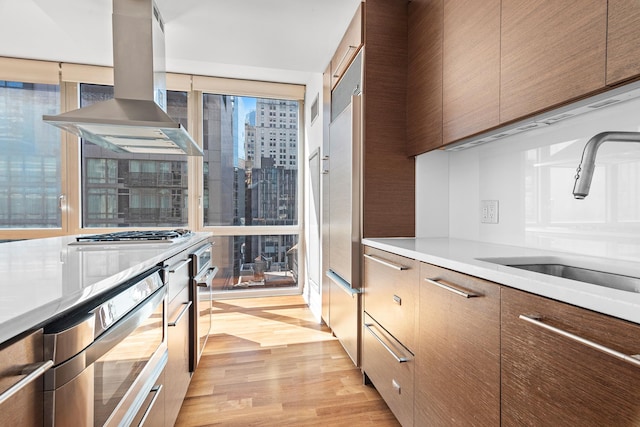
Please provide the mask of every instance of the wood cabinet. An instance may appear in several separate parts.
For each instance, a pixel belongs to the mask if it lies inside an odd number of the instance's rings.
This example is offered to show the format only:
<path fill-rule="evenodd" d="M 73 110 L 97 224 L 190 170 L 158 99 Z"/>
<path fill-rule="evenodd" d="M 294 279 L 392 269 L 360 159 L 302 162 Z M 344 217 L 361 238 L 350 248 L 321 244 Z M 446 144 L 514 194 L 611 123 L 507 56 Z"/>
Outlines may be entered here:
<path fill-rule="evenodd" d="M 363 320 L 363 372 L 365 376 L 365 382 L 371 381 L 399 422 L 406 427 L 414 425 L 414 369 L 415 361 L 412 353 L 390 334 L 387 330 L 365 313 Z"/>
<path fill-rule="evenodd" d="M 640 75 L 640 24 L 640 2 L 633 0 L 608 0 L 607 44 L 606 85 L 613 85 Z"/>
<path fill-rule="evenodd" d="M 407 105 L 406 101 L 407 87 L 407 2 L 394 0 L 368 0 L 364 9 L 363 103 L 362 192 L 362 237 L 406 237 L 415 235 L 415 160 L 407 155 L 406 144 Z"/>
<path fill-rule="evenodd" d="M 414 372 L 416 337 L 419 265 L 417 261 L 366 246 L 364 255 L 363 300 L 364 309 L 363 320 L 363 332 L 362 367 L 365 379 L 372 382 L 400 423 L 404 426 L 414 426 L 413 410 L 414 402 Z"/>
<path fill-rule="evenodd" d="M 640 353 L 640 326 L 587 310 L 508 288 L 503 288 L 502 300 L 502 415 L 503 425 L 541 425 L 620 426 L 638 425 L 640 421 L 640 360 L 624 361 L 593 347 L 590 342 L 626 355 L 636 355 Z M 576 338 L 589 341 L 578 342 Z"/>
<path fill-rule="evenodd" d="M 500 122 L 504 123 L 548 109 L 605 88 L 605 67 L 607 31 L 607 0 L 583 0 L 578 7 L 568 7 L 565 3 L 554 0 L 502 0 L 500 95 Z"/>
<path fill-rule="evenodd" d="M 442 76 L 442 57 L 443 17 L 444 0 L 412 0 L 408 6 L 408 59 L 407 82 L 407 135 L 408 155 L 416 155 L 439 147 L 443 144 L 442 125 L 443 118 L 442 107 L 443 99 Z"/>
<path fill-rule="evenodd" d="M 365 312 L 379 323 L 392 335 L 406 347 L 411 350 L 415 349 L 418 301 L 418 288 L 419 266 L 417 261 L 366 246 L 364 257 L 363 303 Z"/>
<path fill-rule="evenodd" d="M 443 43 L 443 136 L 445 144 L 471 135 L 492 127 L 499 125 L 500 77 L 500 30 L 501 0 L 486 0 L 482 1 L 464 0 L 446 0 L 444 4 Z"/>
<path fill-rule="evenodd" d="M 0 400 L 4 403 L 0 403 L 0 426 L 42 426 L 44 422 L 43 368 L 43 337 L 42 330 L 37 331 L 6 344 L 0 345 Z M 20 384 L 24 385 L 14 394 L 6 400 L 9 390 Z M 29 377 L 32 372 L 34 376 Z"/>
<path fill-rule="evenodd" d="M 428 264 L 422 263 L 419 301 L 420 313 L 418 344 L 415 365 L 415 425 L 471 425 L 494 426 L 500 425 L 500 285 Z"/>
<path fill-rule="evenodd" d="M 330 62 L 330 76 L 331 88 L 334 88 L 344 73 L 348 68 L 363 43 L 363 4 L 361 3 L 353 17 Z"/>

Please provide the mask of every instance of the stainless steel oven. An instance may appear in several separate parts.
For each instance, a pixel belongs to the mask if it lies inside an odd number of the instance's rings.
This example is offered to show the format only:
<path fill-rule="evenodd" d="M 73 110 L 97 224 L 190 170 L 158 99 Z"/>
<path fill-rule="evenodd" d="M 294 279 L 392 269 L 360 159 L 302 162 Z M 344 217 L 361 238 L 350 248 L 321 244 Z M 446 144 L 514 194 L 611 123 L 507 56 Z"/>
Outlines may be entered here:
<path fill-rule="evenodd" d="M 191 371 L 195 371 L 209 336 L 212 324 L 212 282 L 218 270 L 218 267 L 212 265 L 212 253 L 213 247 L 212 243 L 206 243 L 198 248 L 190 254 L 192 260 L 190 273 L 191 277 L 191 300 L 193 301 L 194 313 L 191 317 L 192 323 L 192 331 L 191 342 L 192 354 L 190 366 Z"/>
<path fill-rule="evenodd" d="M 166 325 L 166 288 L 157 267 L 119 286 L 109 293 L 90 302 L 44 327 L 46 357 L 54 360 L 55 366 L 45 374 L 45 426 L 128 426 L 140 413 L 145 414 L 151 410 L 162 385 L 158 383 L 167 360 Z"/>

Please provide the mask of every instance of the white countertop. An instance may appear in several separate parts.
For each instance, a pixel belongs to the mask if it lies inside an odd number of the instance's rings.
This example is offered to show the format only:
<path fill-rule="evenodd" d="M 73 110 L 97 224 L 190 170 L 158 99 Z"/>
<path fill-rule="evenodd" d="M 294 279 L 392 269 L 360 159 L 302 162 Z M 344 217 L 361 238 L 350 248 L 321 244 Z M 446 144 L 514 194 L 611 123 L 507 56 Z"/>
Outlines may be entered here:
<path fill-rule="evenodd" d="M 178 253 L 209 238 L 211 233 L 194 233 L 193 236 L 171 243 L 158 243 L 87 245 L 69 245 L 77 236 L 71 236 L 0 243 L 0 343 L 31 329 L 41 326 L 52 318 L 85 301 L 102 293 L 147 270 Z"/>
<path fill-rule="evenodd" d="M 619 290 L 515 268 L 481 260 L 485 258 L 528 257 L 550 257 L 568 258 L 579 266 L 636 277 L 640 277 L 640 267 L 637 263 L 528 248 L 457 239 L 439 238 L 380 238 L 376 239 L 363 239 L 362 243 L 365 245 L 495 282 L 504 285 L 630 321 L 640 324 L 640 293 Z"/>

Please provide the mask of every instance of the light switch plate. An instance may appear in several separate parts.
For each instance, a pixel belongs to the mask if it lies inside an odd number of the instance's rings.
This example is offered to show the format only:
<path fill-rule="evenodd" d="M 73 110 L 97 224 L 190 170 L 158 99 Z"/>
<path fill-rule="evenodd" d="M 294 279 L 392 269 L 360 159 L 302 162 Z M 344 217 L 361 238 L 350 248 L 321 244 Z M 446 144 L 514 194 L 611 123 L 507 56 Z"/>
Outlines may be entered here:
<path fill-rule="evenodd" d="M 499 200 L 481 200 L 481 206 L 480 217 L 481 223 L 493 224 L 497 224 L 499 220 Z"/>

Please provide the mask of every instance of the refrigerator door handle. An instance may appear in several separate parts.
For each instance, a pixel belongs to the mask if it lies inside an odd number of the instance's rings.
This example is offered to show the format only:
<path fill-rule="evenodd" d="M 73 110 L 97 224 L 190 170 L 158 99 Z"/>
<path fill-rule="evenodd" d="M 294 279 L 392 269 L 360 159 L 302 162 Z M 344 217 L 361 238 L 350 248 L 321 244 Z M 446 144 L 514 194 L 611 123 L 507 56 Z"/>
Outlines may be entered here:
<path fill-rule="evenodd" d="M 340 286 L 341 289 L 353 297 L 357 295 L 362 292 L 362 290 L 351 287 L 350 284 L 339 275 L 332 270 L 328 269 L 325 274 L 329 278 L 335 283 Z"/>

